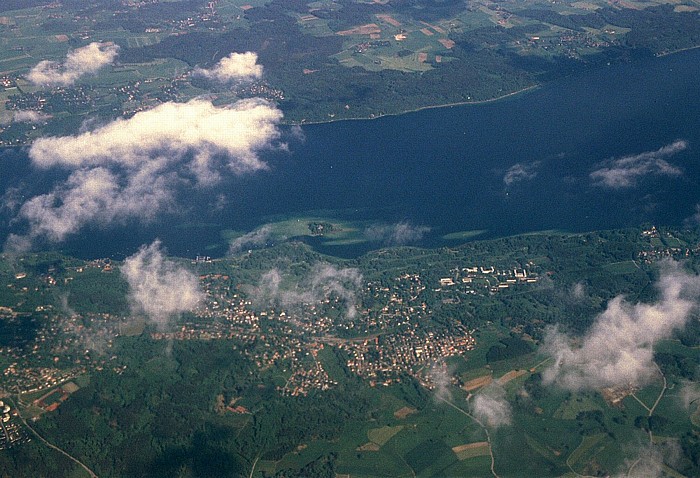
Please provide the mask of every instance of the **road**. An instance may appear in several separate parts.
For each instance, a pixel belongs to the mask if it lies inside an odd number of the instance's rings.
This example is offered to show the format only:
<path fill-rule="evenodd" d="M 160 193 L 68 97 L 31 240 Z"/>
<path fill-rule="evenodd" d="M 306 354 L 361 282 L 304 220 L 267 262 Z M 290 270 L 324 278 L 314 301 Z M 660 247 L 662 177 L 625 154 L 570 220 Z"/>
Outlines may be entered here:
<path fill-rule="evenodd" d="M 18 416 L 27 429 L 31 431 L 40 441 L 50 448 L 55 450 L 62 454 L 83 468 L 88 474 L 92 478 L 98 478 L 96 474 L 92 470 L 79 460 L 58 447 L 49 442 L 45 439 L 35 430 L 30 426 L 21 414 L 18 407 L 16 407 L 15 403 L 12 403 L 16 410 L 17 410 Z"/>
<path fill-rule="evenodd" d="M 499 478 L 499 476 L 495 470 L 495 458 L 493 452 L 492 444 L 489 432 L 487 427 L 478 419 L 472 415 L 462 409 L 450 401 L 442 397 L 435 397 L 444 402 L 460 412 L 470 418 L 478 424 L 484 431 L 486 435 L 489 446 L 489 450 L 491 461 L 491 465 L 490 469 L 492 474 L 495 478 Z"/>

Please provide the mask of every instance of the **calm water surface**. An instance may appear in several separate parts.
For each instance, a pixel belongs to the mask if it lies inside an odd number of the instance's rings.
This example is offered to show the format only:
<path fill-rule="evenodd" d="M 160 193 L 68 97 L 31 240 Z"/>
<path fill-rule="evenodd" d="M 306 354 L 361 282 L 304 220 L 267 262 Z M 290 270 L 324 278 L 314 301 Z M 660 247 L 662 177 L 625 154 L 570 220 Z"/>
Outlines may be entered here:
<path fill-rule="evenodd" d="M 219 255 L 225 252 L 220 232 L 227 229 L 249 231 L 275 217 L 332 209 L 337 217 L 389 224 L 403 221 L 432 228 L 424 245 L 437 245 L 439 236 L 454 231 L 485 229 L 489 237 L 552 229 L 579 231 L 630 226 L 646 222 L 677 226 L 694 213 L 700 198 L 700 50 L 696 50 L 635 64 L 619 65 L 553 83 L 529 93 L 489 104 L 441 108 L 374 120 L 337 122 L 303 127 L 304 141 L 292 141 L 289 154 L 268 154 L 269 171 L 230 179 L 215 191 L 188 194 L 183 210 L 151 225 L 129 224 L 105 231 L 87 230 L 61 247 L 81 257 L 130 255 L 140 245 L 160 236 L 171 254 L 189 256 L 199 253 Z M 635 187 L 612 191 L 592 184 L 589 174 L 605 160 L 656 150 L 678 139 L 688 141 L 689 148 L 665 159 L 684 171 L 681 177 L 650 176 L 641 179 Z M 56 177 L 28 169 L 24 153 L 6 151 L 0 163 L 0 188 L 22 183 L 27 195 L 46 192 Z M 528 178 L 507 185 L 503 180 L 507 170 L 520 162 L 529 173 Z M 15 227 L 7 216 L 0 220 L 0 240 Z M 327 247 L 325 252 L 353 253 Z"/>

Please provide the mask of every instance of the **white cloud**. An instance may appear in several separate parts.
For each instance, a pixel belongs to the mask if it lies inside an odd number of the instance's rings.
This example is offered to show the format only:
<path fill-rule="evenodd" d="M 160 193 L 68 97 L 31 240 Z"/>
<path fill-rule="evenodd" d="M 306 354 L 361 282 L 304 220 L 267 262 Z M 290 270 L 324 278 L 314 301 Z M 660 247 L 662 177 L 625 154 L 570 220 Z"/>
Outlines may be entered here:
<path fill-rule="evenodd" d="M 29 224 L 30 229 L 28 235 L 29 241 L 41 237 L 56 242 L 61 242 L 90 222 L 105 227 L 113 223 L 121 223 L 130 218 L 138 218 L 147 222 L 153 220 L 157 214 L 172 203 L 174 182 L 171 173 L 163 172 L 161 176 L 156 175 L 157 171 L 147 170 L 138 171 L 125 179 L 105 168 L 99 167 L 90 169 L 79 170 L 70 175 L 67 181 L 49 193 L 37 196 L 27 201 L 20 207 L 19 216 Z"/>
<path fill-rule="evenodd" d="M 234 255 L 247 248 L 254 247 L 258 247 L 266 244 L 270 240 L 272 233 L 272 227 L 269 225 L 265 225 L 248 233 L 234 239 L 229 243 L 228 255 Z"/>
<path fill-rule="evenodd" d="M 452 373 L 445 362 L 434 363 L 430 370 L 428 377 L 433 386 L 433 391 L 435 395 L 435 399 L 441 401 L 449 401 L 452 397 L 450 390 L 451 381 L 452 377 Z"/>
<path fill-rule="evenodd" d="M 249 81 L 262 78 L 263 70 L 262 65 L 256 64 L 258 58 L 256 53 L 252 52 L 238 53 L 234 52 L 223 58 L 211 69 L 196 68 L 193 72 L 194 75 L 204 77 L 222 83 L 228 83 L 236 81 Z"/>
<path fill-rule="evenodd" d="M 695 213 L 691 216 L 689 217 L 684 220 L 684 224 L 688 227 L 695 227 L 700 225 L 700 204 L 696 204 L 695 209 Z"/>
<path fill-rule="evenodd" d="M 30 110 L 21 110 L 13 112 L 11 120 L 13 122 L 36 123 L 46 122 L 52 116 L 41 112 Z"/>
<path fill-rule="evenodd" d="M 312 272 L 310 284 L 310 292 L 315 297 L 327 297 L 334 295 L 340 298 L 345 304 L 347 317 L 352 319 L 356 314 L 357 291 L 362 287 L 362 276 L 358 269 L 354 268 L 338 268 L 330 264 L 320 263 L 315 266 Z"/>
<path fill-rule="evenodd" d="M 252 171 L 265 168 L 265 164 L 257 156 L 258 151 L 269 146 L 271 141 L 279 137 L 277 126 L 283 114 L 268 102 L 255 99 L 243 100 L 229 106 L 218 107 L 207 101 L 195 99 L 185 103 L 165 103 L 147 111 L 140 112 L 128 119 L 118 119 L 104 126 L 75 136 L 40 138 L 32 144 L 29 154 L 34 164 L 40 167 L 60 166 L 76 168 L 112 164 L 131 169 L 139 169 L 155 156 L 173 156 L 179 159 L 188 154 L 192 156 L 188 161 L 187 168 L 202 183 L 218 179 L 213 161 L 217 155 L 226 155 L 228 168 L 236 172 Z"/>
<path fill-rule="evenodd" d="M 512 420 L 512 409 L 505 397 L 505 390 L 499 385 L 494 382 L 482 389 L 472 400 L 472 412 L 477 419 L 491 428 L 495 428 L 510 425 Z"/>
<path fill-rule="evenodd" d="M 673 468 L 679 465 L 679 460 L 683 453 L 679 443 L 671 440 L 667 440 L 653 445 L 647 445 L 640 447 L 636 454 L 636 458 L 626 460 L 624 468 L 621 472 L 615 475 L 615 478 L 635 477 L 636 478 L 662 478 L 668 476 L 664 471 L 666 465 Z"/>
<path fill-rule="evenodd" d="M 278 269 L 273 269 L 263 274 L 257 287 L 249 288 L 250 295 L 257 304 L 264 307 L 278 305 L 288 308 L 315 304 L 325 299 L 335 298 L 343 303 L 346 317 L 351 319 L 355 317 L 356 313 L 357 294 L 362 286 L 362 276 L 357 268 L 340 268 L 327 263 L 317 263 L 304 279 L 297 281 L 284 277 Z"/>
<path fill-rule="evenodd" d="M 137 253 L 127 258 L 119 270 L 129 284 L 129 298 L 135 313 L 142 313 L 162 329 L 166 328 L 173 317 L 185 312 L 193 310 L 203 300 L 203 294 L 200 289 L 198 280 L 195 274 L 165 257 L 161 249 L 160 241 L 156 241 L 148 246 L 142 246 Z"/>
<path fill-rule="evenodd" d="M 680 391 L 679 396 L 684 407 L 687 411 L 692 412 L 698 408 L 700 408 L 700 384 L 693 382 L 684 382 L 682 386 Z"/>
<path fill-rule="evenodd" d="M 138 113 L 129 119 L 118 119 L 106 125 L 73 136 L 42 138 L 32 144 L 29 155 L 34 165 L 41 168 L 62 167 L 73 171 L 65 182 L 56 185 L 52 191 L 30 199 L 21 206 L 18 217 L 29 225 L 26 237 L 12 236 L 5 249 L 21 246 L 39 237 L 60 242 L 87 224 L 95 223 L 103 227 L 131 219 L 150 221 L 160 212 L 174 207 L 177 188 L 182 185 L 212 186 L 224 174 L 240 174 L 267 168 L 258 155 L 261 150 L 274 147 L 280 136 L 277 126 L 282 116 L 281 112 L 268 103 L 260 100 L 245 100 L 229 106 L 219 107 L 201 99 L 184 103 L 166 103 L 148 111 Z"/>
<path fill-rule="evenodd" d="M 531 180 L 537 176 L 538 172 L 537 170 L 542 162 L 536 160 L 535 162 L 525 163 L 517 163 L 509 168 L 502 179 L 507 187 L 516 182 Z"/>
<path fill-rule="evenodd" d="M 642 303 L 630 304 L 620 295 L 609 302 L 605 311 L 598 316 L 593 325 L 577 346 L 573 346 L 570 339 L 556 330 L 550 330 L 544 341 L 544 351 L 555 359 L 555 364 L 545 370 L 543 376 L 545 383 L 555 383 L 566 389 L 597 389 L 616 386 L 643 385 L 653 378 L 657 371 L 653 361 L 653 346 L 660 340 L 671 337 L 674 331 L 683 327 L 697 308 L 700 291 L 700 278 L 682 270 L 680 264 L 669 262 L 664 264 L 657 285 L 660 296 L 658 302 L 651 304 Z"/>
<path fill-rule="evenodd" d="M 657 150 L 607 161 L 598 169 L 590 173 L 590 177 L 596 185 L 613 189 L 620 189 L 634 186 L 637 180 L 645 176 L 653 175 L 658 176 L 681 176 L 683 171 L 669 163 L 665 159 L 687 149 L 689 145 L 685 140 L 678 140 Z"/>
<path fill-rule="evenodd" d="M 586 290 L 585 285 L 581 282 L 577 282 L 571 287 L 569 295 L 575 301 L 580 301 L 585 298 Z"/>
<path fill-rule="evenodd" d="M 365 229 L 364 234 L 367 239 L 371 241 L 384 243 L 388 245 L 403 245 L 420 241 L 430 231 L 430 227 L 424 226 L 416 226 L 406 222 L 401 222 L 390 225 L 374 225 Z"/>
<path fill-rule="evenodd" d="M 37 85 L 56 86 L 68 86 L 73 84 L 82 76 L 95 73 L 103 67 L 113 63 L 118 54 L 119 46 L 109 43 L 94 42 L 84 47 L 78 48 L 68 53 L 64 63 L 45 60 L 37 64 L 26 76 L 27 80 Z"/>

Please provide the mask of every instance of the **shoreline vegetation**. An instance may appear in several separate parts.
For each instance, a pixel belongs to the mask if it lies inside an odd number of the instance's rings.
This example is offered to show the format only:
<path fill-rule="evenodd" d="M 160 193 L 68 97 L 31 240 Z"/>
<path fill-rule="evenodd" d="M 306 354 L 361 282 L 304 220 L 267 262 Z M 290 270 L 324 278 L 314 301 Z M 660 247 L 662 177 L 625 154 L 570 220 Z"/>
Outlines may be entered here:
<path fill-rule="evenodd" d="M 454 102 L 450 103 L 424 106 L 394 113 L 383 113 L 366 117 L 344 118 L 331 118 L 321 121 L 296 121 L 284 122 L 284 124 L 292 126 L 314 125 L 331 123 L 345 121 L 360 121 L 381 119 L 387 117 L 398 116 L 428 110 L 454 107 L 465 106 L 477 106 L 485 104 L 492 103 L 503 100 L 535 90 L 543 86 L 544 83 L 539 83 L 495 97 L 482 100 Z"/>
<path fill-rule="evenodd" d="M 330 118 L 326 120 L 296 121 L 286 121 L 283 119 L 282 123 L 289 126 L 300 126 L 326 124 L 345 121 L 361 121 L 381 119 L 387 117 L 398 116 L 428 110 L 454 107 L 465 106 L 477 106 L 496 102 L 507 99 L 539 89 L 549 82 L 540 82 L 535 84 L 488 99 L 463 101 L 440 104 L 430 105 L 405 110 L 393 113 L 385 113 L 363 117 L 343 118 Z M 658 59 L 670 56 L 700 49 L 700 45 L 677 49 L 671 51 L 656 53 L 651 59 Z"/>
<path fill-rule="evenodd" d="M 660 58 L 676 54 L 694 50 L 700 49 L 700 45 L 695 45 L 697 46 L 694 46 L 683 48 L 678 49 L 666 52 L 663 52 L 655 54 L 655 58 Z"/>

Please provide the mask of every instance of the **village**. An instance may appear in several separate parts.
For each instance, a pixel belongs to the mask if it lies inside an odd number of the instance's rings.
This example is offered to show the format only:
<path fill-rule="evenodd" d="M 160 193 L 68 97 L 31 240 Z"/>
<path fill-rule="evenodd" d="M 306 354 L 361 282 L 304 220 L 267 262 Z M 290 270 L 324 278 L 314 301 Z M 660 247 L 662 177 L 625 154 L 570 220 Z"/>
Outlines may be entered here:
<path fill-rule="evenodd" d="M 261 306 L 244 291 L 238 289 L 229 275 L 218 273 L 199 275 L 199 281 L 207 299 L 198 309 L 165 329 L 156 328 L 147 332 L 152 339 L 165 341 L 206 340 L 229 340 L 261 370 L 278 369 L 289 378 L 277 390 L 281 393 L 295 396 L 333 387 L 335 383 L 317 356 L 324 347 L 336 347 L 346 354 L 348 370 L 374 383 L 388 384 L 406 375 L 416 375 L 421 368 L 473 349 L 475 344 L 473 333 L 458 322 L 449 327 L 432 323 L 428 293 L 489 295 L 513 287 L 534 283 L 538 280 L 530 264 L 522 268 L 498 270 L 492 266 L 456 267 L 435 283 L 428 284 L 421 274 L 408 272 L 398 275 L 388 282 L 380 280 L 368 281 L 358 292 L 357 312 L 350 321 L 344 317 L 346 304 L 338 297 L 329 295 L 299 307 Z M 4 347 L 1 352 L 14 360 L 2 371 L 3 390 L 19 394 L 45 393 L 47 397 L 62 385 L 82 375 L 109 369 L 118 374 L 123 372 L 119 357 L 111 352 L 114 340 L 119 336 L 140 333 L 144 326 L 134 328 L 132 319 L 104 313 L 82 314 L 59 311 L 49 304 L 36 307 L 46 317 L 43 326 L 38 328 L 28 356 L 26 348 Z M 47 287 L 55 287 L 59 282 L 68 283 L 74 275 L 91 270 L 109 274 L 114 271 L 110 260 L 95 260 L 69 269 L 73 275 L 60 280 L 52 267 L 40 279 Z M 39 401 L 36 405 L 46 411 L 57 408 L 63 400 Z M 12 320 L 22 320 L 11 308 L 4 307 L 0 312 Z M 17 273 L 14 281 L 20 286 L 26 279 L 26 273 Z M 194 265 L 212 262 L 195 260 Z"/>
<path fill-rule="evenodd" d="M 45 317 L 28 346 L 1 346 L 0 350 L 9 361 L 3 370 L 1 390 L 6 393 L 47 395 L 80 376 L 107 370 L 121 375 L 126 368 L 113 350 L 114 342 L 119 336 L 140 334 L 145 330 L 150 338 L 158 341 L 226 340 L 263 372 L 270 370 L 279 371 L 287 379 L 276 387 L 280 394 L 296 396 L 333 387 L 337 384 L 324 363 L 323 355 L 334 349 L 342 356 L 348 371 L 376 385 L 388 385 L 409 376 L 425 381 L 425 371 L 451 357 L 467 354 L 476 347 L 475 331 L 463 325 L 459 320 L 443 317 L 436 321 L 433 308 L 437 305 L 459 305 L 462 301 L 526 290 L 540 282 L 541 268 L 531 261 L 506 267 L 487 264 L 454 265 L 444 270 L 427 273 L 406 271 L 389 278 L 367 280 L 357 291 L 352 320 L 347 319 L 347 306 L 341 298 L 332 294 L 290 308 L 277 304 L 262 305 L 227 273 L 204 273 L 198 277 L 206 299 L 198 309 L 174 322 L 167 328 L 146 328 L 146 324 L 130 317 L 101 313 L 86 314 L 66 313 L 49 304 L 37 306 L 36 311 Z M 669 256 L 677 258 L 697 254 L 697 250 L 679 246 L 674 236 L 651 227 L 641 233 L 642 239 L 650 243 L 638 251 L 639 262 L 654 262 Z M 114 273 L 113 264 L 108 260 L 95 260 L 69 268 L 70 277 L 62 278 L 51 268 L 39 279 L 49 289 L 69 282 L 71 277 L 92 270 L 105 274 Z M 30 285 L 26 273 L 17 273 L 8 288 L 22 294 L 29 293 Z M 4 305 L 0 310 L 0 316 L 9 323 L 27 318 Z M 70 394 L 60 393 L 62 399 L 36 402 L 36 406 L 45 411 L 57 408 Z M 213 264 L 209 258 L 193 261 L 193 266 Z"/>
<path fill-rule="evenodd" d="M 0 450 L 5 450 L 10 448 L 27 442 L 31 440 L 25 428 L 20 425 L 16 410 L 14 410 L 4 401 L 0 399 Z"/>

